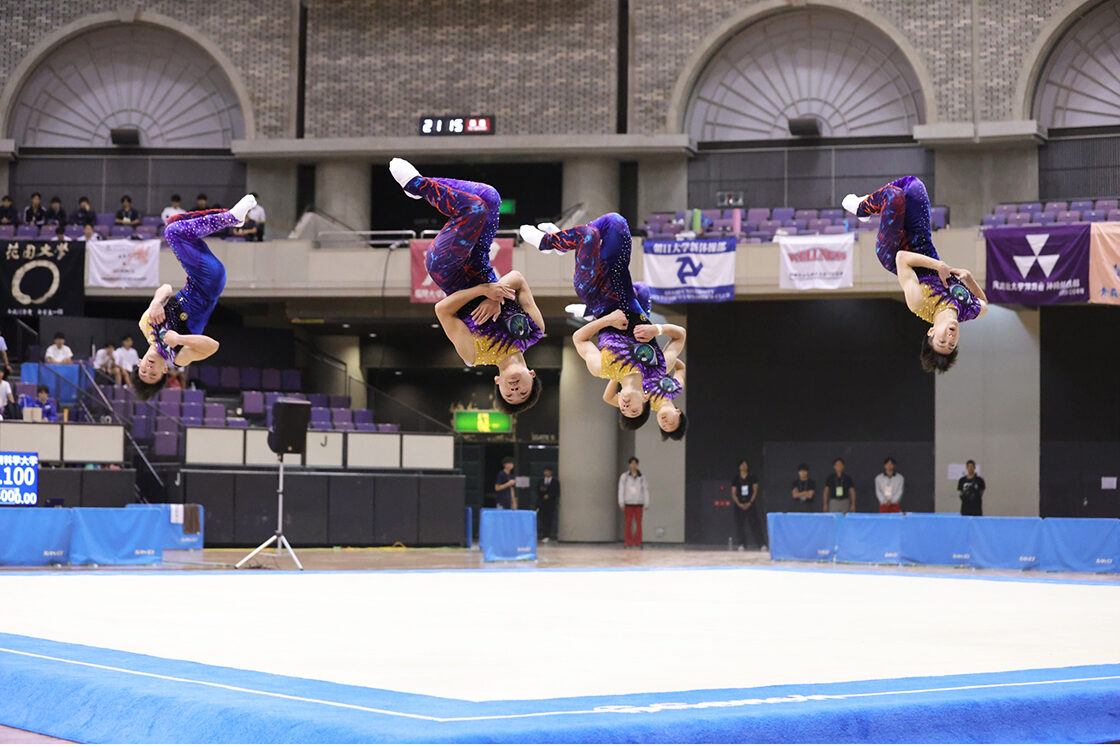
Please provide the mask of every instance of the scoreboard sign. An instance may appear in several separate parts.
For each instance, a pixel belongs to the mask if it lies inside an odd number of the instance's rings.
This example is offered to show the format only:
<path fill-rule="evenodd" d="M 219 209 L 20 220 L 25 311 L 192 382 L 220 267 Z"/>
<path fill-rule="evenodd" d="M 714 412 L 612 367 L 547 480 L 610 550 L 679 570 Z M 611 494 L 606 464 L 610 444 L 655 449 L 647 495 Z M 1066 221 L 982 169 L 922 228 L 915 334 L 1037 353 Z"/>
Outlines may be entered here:
<path fill-rule="evenodd" d="M 419 134 L 426 136 L 483 135 L 494 134 L 494 117 L 490 115 L 477 115 L 475 116 L 426 116 L 420 118 Z"/>
<path fill-rule="evenodd" d="M 0 452 L 0 506 L 18 506 L 35 505 L 37 501 L 37 486 L 39 459 L 37 453 Z"/>

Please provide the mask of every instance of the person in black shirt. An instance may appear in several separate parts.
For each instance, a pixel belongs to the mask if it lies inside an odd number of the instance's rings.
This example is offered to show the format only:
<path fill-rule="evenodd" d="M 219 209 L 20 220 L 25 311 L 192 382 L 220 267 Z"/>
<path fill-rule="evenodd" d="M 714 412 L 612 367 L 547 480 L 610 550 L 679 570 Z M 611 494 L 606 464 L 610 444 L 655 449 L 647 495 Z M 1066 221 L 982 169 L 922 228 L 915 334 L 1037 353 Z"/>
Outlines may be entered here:
<path fill-rule="evenodd" d="M 762 551 L 767 550 L 767 540 L 761 520 L 761 513 L 757 505 L 757 501 L 759 489 L 756 477 L 750 470 L 748 460 L 740 460 L 738 471 L 731 481 L 732 511 L 740 551 L 744 550 L 747 544 L 746 528 L 745 524 L 749 523 L 752 536 L 757 540 Z"/>
<path fill-rule="evenodd" d="M 96 213 L 92 211 L 88 198 L 84 196 L 79 198 L 78 209 L 69 217 L 72 224 L 84 226 L 88 225 L 92 226 L 96 224 Z"/>
<path fill-rule="evenodd" d="M 797 466 L 798 479 L 793 481 L 792 488 L 793 505 L 792 512 L 813 512 L 813 501 L 816 491 L 815 481 L 809 477 L 809 468 L 807 464 L 802 463 Z"/>
<path fill-rule="evenodd" d="M 829 475 L 826 480 L 824 492 L 824 512 L 837 512 L 846 514 L 855 510 L 855 503 L 856 495 L 852 478 L 844 472 L 845 464 L 843 458 L 837 458 L 834 462 L 834 473 Z"/>
<path fill-rule="evenodd" d="M 0 200 L 0 224 L 7 225 L 15 225 L 18 221 L 18 214 L 9 195 L 4 195 Z"/>
<path fill-rule="evenodd" d="M 514 461 L 510 456 L 503 460 L 503 468 L 497 475 L 494 482 L 495 498 L 496 507 L 517 510 L 517 502 L 514 488 L 516 481 L 513 475 Z"/>
<path fill-rule="evenodd" d="M 555 538 L 555 523 L 556 511 L 561 489 L 559 481 L 553 474 L 552 468 L 546 467 L 543 471 L 543 475 L 537 487 L 538 535 L 544 543 Z"/>
<path fill-rule="evenodd" d="M 986 487 L 985 480 L 975 472 L 976 466 L 974 460 L 968 460 L 966 464 L 967 474 L 959 479 L 957 488 L 961 499 L 961 516 L 982 516 L 982 497 Z"/>
<path fill-rule="evenodd" d="M 133 208 L 130 196 L 124 195 L 121 199 L 121 210 L 117 211 L 114 222 L 118 225 L 138 226 L 141 222 L 139 212 Z"/>
<path fill-rule="evenodd" d="M 50 201 L 50 208 L 46 211 L 45 224 L 52 225 L 65 226 L 67 222 L 67 215 L 61 206 L 61 199 L 57 196 L 53 196 Z"/>
<path fill-rule="evenodd" d="M 33 225 L 42 226 L 45 220 L 46 212 L 42 205 L 40 193 L 34 192 L 31 196 L 31 202 L 24 210 L 22 223 L 26 225 Z"/>

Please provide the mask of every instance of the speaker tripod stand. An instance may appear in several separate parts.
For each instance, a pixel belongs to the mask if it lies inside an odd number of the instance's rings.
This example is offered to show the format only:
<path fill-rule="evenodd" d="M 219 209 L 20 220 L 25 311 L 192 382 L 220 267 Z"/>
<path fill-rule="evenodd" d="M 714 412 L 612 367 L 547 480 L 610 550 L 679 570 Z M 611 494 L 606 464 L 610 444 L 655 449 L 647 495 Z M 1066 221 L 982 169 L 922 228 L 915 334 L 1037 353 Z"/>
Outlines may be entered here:
<path fill-rule="evenodd" d="M 277 498 L 277 527 L 274 535 L 268 538 L 255 549 L 235 564 L 235 568 L 239 569 L 246 563 L 260 553 L 275 541 L 277 550 L 276 557 L 282 557 L 285 550 L 291 557 L 300 571 L 304 570 L 303 566 L 283 533 L 283 502 L 284 490 L 283 483 L 284 471 L 283 454 L 277 454 L 279 464 Z"/>

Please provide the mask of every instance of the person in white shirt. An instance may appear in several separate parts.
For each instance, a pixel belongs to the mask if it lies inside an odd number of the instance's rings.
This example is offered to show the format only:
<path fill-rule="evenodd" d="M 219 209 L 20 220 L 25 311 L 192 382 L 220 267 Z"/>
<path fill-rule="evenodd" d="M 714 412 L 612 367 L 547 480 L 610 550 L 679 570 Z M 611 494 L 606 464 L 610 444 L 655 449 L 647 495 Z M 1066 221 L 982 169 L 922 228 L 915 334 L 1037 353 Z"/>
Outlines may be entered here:
<path fill-rule="evenodd" d="M 0 420 L 3 420 L 4 412 L 9 403 L 14 402 L 14 397 L 10 383 L 6 379 L 6 370 L 0 366 Z"/>
<path fill-rule="evenodd" d="M 620 476 L 618 487 L 618 504 L 624 511 L 625 528 L 624 533 L 624 543 L 626 547 L 642 547 L 642 518 L 643 510 L 649 506 L 650 500 L 648 483 L 638 468 L 639 461 L 635 455 L 628 460 L 628 470 Z"/>
<path fill-rule="evenodd" d="M 11 368 L 7 350 L 8 350 L 4 337 L 0 334 L 0 357 L 3 361 L 3 369 L 7 373 L 11 373 Z"/>
<path fill-rule="evenodd" d="M 891 457 L 886 457 L 884 464 L 884 472 L 876 476 L 875 481 L 876 496 L 879 502 L 879 513 L 899 513 L 904 489 L 904 477 L 895 471 L 895 460 Z"/>
<path fill-rule="evenodd" d="M 252 195 L 259 202 L 247 213 L 247 219 L 253 221 L 257 229 L 256 234 L 249 238 L 250 241 L 263 241 L 264 237 L 266 218 L 266 214 L 265 210 L 259 201 L 259 195 L 253 191 Z"/>
<path fill-rule="evenodd" d="M 139 357 L 138 353 L 133 346 L 133 337 L 126 335 L 121 342 L 121 346 L 115 350 L 114 355 L 115 362 L 121 371 L 121 375 L 125 384 L 131 385 L 131 377 L 132 373 L 139 362 Z"/>
<path fill-rule="evenodd" d="M 72 351 L 66 344 L 65 335 L 61 332 L 57 332 L 54 337 L 52 345 L 47 348 L 44 354 L 44 359 L 47 364 L 71 364 L 73 361 L 73 355 Z"/>
<path fill-rule="evenodd" d="M 94 226 L 90 224 L 84 224 L 82 227 L 82 231 L 81 240 L 89 241 L 94 240 L 103 240 L 104 237 L 99 233 L 94 230 Z"/>
<path fill-rule="evenodd" d="M 94 366 L 95 370 L 113 379 L 114 383 L 118 385 L 122 384 L 122 371 L 115 358 L 115 347 L 112 343 L 108 343 L 102 348 L 96 351 L 94 359 Z"/>
<path fill-rule="evenodd" d="M 161 213 L 161 220 L 165 225 L 170 218 L 176 215 L 182 214 L 186 212 L 181 206 L 181 197 L 177 194 L 172 194 L 170 198 L 170 205 L 164 208 Z"/>

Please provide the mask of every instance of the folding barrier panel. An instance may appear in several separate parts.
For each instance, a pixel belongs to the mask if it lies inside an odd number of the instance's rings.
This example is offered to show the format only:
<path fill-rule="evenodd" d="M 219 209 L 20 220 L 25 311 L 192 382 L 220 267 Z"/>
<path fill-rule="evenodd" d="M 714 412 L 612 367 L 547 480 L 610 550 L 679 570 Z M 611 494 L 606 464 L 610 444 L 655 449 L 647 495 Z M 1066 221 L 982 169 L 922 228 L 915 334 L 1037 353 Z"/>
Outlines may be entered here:
<path fill-rule="evenodd" d="M 771 513 L 767 515 L 770 544 L 770 554 L 773 559 L 804 560 L 830 560 L 834 559 L 837 535 L 837 526 L 840 521 L 840 515 L 828 513 Z"/>
<path fill-rule="evenodd" d="M 536 560 L 536 515 L 535 511 L 519 510 L 491 509 L 483 508 L 481 512 L 479 543 L 485 561 L 510 560 Z"/>
<path fill-rule="evenodd" d="M 1039 565 L 1040 569 L 1052 571 L 1097 572 L 1117 572 L 1120 568 L 1120 520 L 1108 519 L 1048 518 L 1042 521 L 1042 529 Z"/>
<path fill-rule="evenodd" d="M 968 565 L 971 557 L 969 528 L 971 517 L 949 514 L 906 514 L 902 522 L 901 543 L 901 562 L 914 564 L 960 566 Z"/>
<path fill-rule="evenodd" d="M 162 513 L 158 508 L 138 509 L 90 508 L 67 509 L 73 515 L 73 527 L 70 550 L 70 562 L 76 565 L 89 564 L 108 565 L 153 564 L 162 563 L 162 544 L 163 540 Z"/>
<path fill-rule="evenodd" d="M 1 507 L 0 512 L 0 565 L 16 565 L 39 566 L 58 563 L 64 564 L 69 562 L 72 519 L 71 511 L 59 508 Z"/>
<path fill-rule="evenodd" d="M 875 563 L 885 563 L 898 564 L 900 559 L 901 527 L 903 520 L 901 515 L 851 514 L 843 517 L 837 529 L 836 552 L 836 560 L 840 562 Z"/>
<path fill-rule="evenodd" d="M 975 568 L 1032 569 L 1037 568 L 1043 520 L 1038 518 L 1018 517 L 987 517 L 970 521 L 970 565 Z"/>
<path fill-rule="evenodd" d="M 204 529 L 205 521 L 203 509 L 200 505 L 197 509 L 198 513 L 198 533 L 184 533 L 186 511 L 192 510 L 183 504 L 176 504 L 178 508 L 173 508 L 173 504 L 130 504 L 125 507 L 131 509 L 142 509 L 153 508 L 159 510 L 161 514 L 162 534 L 162 550 L 202 549 L 204 544 Z"/>

